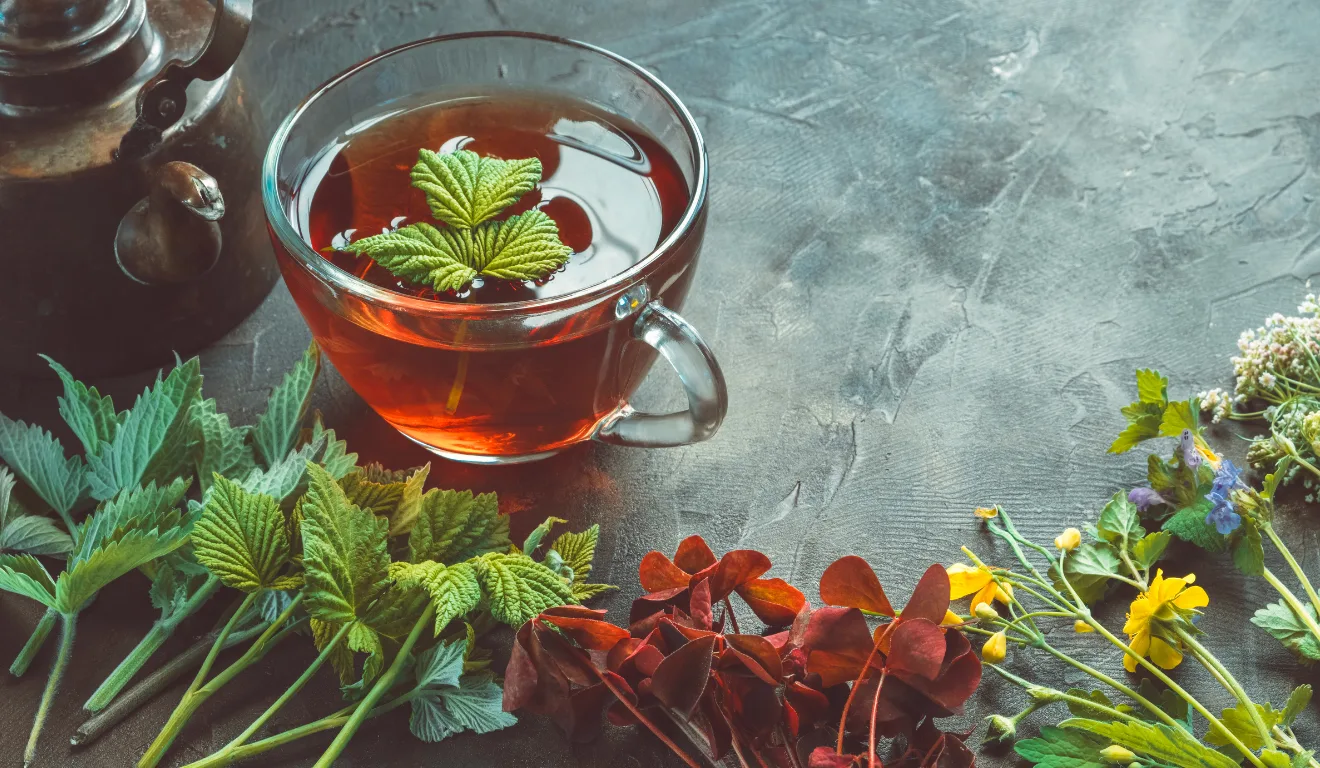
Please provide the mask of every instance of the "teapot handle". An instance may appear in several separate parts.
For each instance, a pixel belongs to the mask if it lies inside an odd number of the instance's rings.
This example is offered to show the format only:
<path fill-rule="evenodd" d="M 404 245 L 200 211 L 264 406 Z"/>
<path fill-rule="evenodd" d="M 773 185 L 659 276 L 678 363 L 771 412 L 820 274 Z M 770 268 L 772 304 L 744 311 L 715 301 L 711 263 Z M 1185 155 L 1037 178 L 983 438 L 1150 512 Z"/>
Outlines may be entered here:
<path fill-rule="evenodd" d="M 182 117 L 187 105 L 186 87 L 195 79 L 211 81 L 223 76 L 235 62 L 245 43 L 252 17 L 252 0 L 215 0 L 215 17 L 206 40 L 195 56 L 187 62 L 175 58 L 167 62 L 160 71 L 143 85 L 137 96 L 137 119 L 121 140 L 116 156 L 131 161 L 145 156 L 158 144 L 164 131 Z"/>

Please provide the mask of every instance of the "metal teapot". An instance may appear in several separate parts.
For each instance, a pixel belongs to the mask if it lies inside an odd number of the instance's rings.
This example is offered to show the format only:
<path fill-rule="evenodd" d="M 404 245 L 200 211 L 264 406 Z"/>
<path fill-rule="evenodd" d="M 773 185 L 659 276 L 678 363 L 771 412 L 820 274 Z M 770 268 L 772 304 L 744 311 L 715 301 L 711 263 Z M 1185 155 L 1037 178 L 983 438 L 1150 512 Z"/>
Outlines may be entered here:
<path fill-rule="evenodd" d="M 44 352 L 81 376 L 124 373 L 167 361 L 175 352 L 188 353 L 218 338 L 258 306 L 277 278 L 259 201 L 260 164 L 265 132 L 237 61 L 251 20 L 252 0 L 4 0 L 2 0 L 0 0 L 0 375 L 45 375 Z"/>

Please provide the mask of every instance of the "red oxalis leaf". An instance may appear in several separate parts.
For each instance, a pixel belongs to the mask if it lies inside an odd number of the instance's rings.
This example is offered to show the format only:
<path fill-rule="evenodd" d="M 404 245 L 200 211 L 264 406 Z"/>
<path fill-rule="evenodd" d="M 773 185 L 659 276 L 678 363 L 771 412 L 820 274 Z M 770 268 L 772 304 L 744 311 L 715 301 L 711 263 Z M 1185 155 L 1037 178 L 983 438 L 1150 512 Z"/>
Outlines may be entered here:
<path fill-rule="evenodd" d="M 946 643 L 943 631 L 933 623 L 924 619 L 901 621 L 892 633 L 887 661 L 889 671 L 897 673 L 907 673 L 928 680 L 934 680 L 940 671 L 946 650 Z"/>
<path fill-rule="evenodd" d="M 783 673 L 782 664 L 777 651 L 771 643 L 762 637 L 751 635 L 725 635 L 725 641 L 729 649 L 749 671 L 770 685 L 779 685 Z"/>
<path fill-rule="evenodd" d="M 753 579 L 735 590 L 762 622 L 769 626 L 789 626 L 806 605 L 806 599 L 800 591 L 779 578 L 765 579 Z"/>
<path fill-rule="evenodd" d="M 650 593 L 679 588 L 687 587 L 691 576 L 669 560 L 667 556 L 657 551 L 651 551 L 644 556 L 639 567 L 639 577 L 641 585 Z"/>
<path fill-rule="evenodd" d="M 713 626 L 713 609 L 709 581 L 703 580 L 691 589 L 689 600 L 689 613 L 695 627 L 704 630 L 710 630 Z"/>
<path fill-rule="evenodd" d="M 821 675 L 822 686 L 827 688 L 855 679 L 859 674 L 873 646 L 871 633 L 861 612 L 855 608 L 828 607 L 813 612 L 803 645 L 808 649 L 807 672 Z"/>
<path fill-rule="evenodd" d="M 609 651 L 620 641 L 630 638 L 628 631 L 602 620 L 582 617 L 557 615 L 549 611 L 540 616 L 544 621 L 557 627 L 582 648 L 598 651 Z"/>
<path fill-rule="evenodd" d="M 873 569 L 863 558 L 850 554 L 832 563 L 821 577 L 820 586 L 821 599 L 828 605 L 834 606 L 853 607 L 874 614 L 894 616 L 894 611 Z"/>
<path fill-rule="evenodd" d="M 901 619 L 906 620 L 924 618 L 938 625 L 942 622 L 947 612 L 950 601 L 950 582 L 944 566 L 936 564 L 928 569 L 918 583 L 909 601 L 901 613 Z"/>
<path fill-rule="evenodd" d="M 763 553 L 753 550 L 735 550 L 725 554 L 719 561 L 713 574 L 709 577 L 712 603 L 721 601 L 736 589 L 766 573 L 771 567 L 770 561 Z M 700 578 L 701 574 L 697 574 L 693 580 Z"/>
<path fill-rule="evenodd" d="M 717 562 L 717 558 L 701 536 L 694 535 L 686 538 L 679 544 L 674 560 L 675 565 L 690 574 L 695 574 Z"/>
<path fill-rule="evenodd" d="M 711 635 L 691 641 L 668 656 L 658 665 L 652 678 L 652 692 L 660 701 L 686 718 L 690 715 L 705 691 L 709 681 L 715 635 Z"/>

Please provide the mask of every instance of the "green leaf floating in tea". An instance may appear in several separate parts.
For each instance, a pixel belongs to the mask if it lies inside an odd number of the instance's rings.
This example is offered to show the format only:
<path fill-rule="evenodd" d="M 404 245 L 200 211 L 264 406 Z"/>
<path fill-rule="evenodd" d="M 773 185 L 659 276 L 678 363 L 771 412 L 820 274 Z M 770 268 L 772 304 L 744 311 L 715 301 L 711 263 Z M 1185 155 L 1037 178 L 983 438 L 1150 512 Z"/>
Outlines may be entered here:
<path fill-rule="evenodd" d="M 412 185 L 426 194 L 431 213 L 447 226 L 440 228 L 421 222 L 352 242 L 344 249 L 360 256 L 365 255 L 398 277 L 428 286 L 439 292 L 461 289 L 479 275 L 508 280 L 536 280 L 551 274 L 566 262 L 573 251 L 560 240 L 557 224 L 541 210 L 533 210 L 498 221 L 491 220 L 536 186 L 543 172 L 539 159 L 509 160 L 482 157 L 465 149 L 442 155 L 423 148 L 411 173 Z"/>

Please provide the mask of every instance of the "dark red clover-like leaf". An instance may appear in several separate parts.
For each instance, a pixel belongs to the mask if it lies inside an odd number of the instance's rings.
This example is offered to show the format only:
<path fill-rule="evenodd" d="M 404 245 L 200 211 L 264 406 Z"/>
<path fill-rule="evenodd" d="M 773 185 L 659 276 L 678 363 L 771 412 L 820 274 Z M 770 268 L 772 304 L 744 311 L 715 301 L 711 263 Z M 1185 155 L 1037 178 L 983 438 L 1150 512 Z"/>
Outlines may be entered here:
<path fill-rule="evenodd" d="M 695 628 L 706 630 L 711 630 L 714 622 L 712 600 L 709 581 L 704 580 L 691 588 L 688 612 Z"/>
<path fill-rule="evenodd" d="M 735 550 L 724 555 L 718 562 L 710 578 L 711 602 L 719 602 L 738 588 L 758 578 L 771 569 L 771 562 L 764 554 L 754 550 Z M 697 574 L 693 579 L 699 579 L 702 574 Z"/>
<path fill-rule="evenodd" d="M 806 605 L 805 595 L 780 578 L 762 579 L 756 578 L 739 587 L 736 592 L 762 622 L 769 626 L 789 626 Z"/>
<path fill-rule="evenodd" d="M 950 631 L 945 634 L 946 648 L 940 674 L 934 679 L 929 681 L 910 676 L 904 676 L 904 680 L 940 706 L 951 711 L 956 711 L 975 693 L 983 673 L 981 661 L 962 632 Z"/>
<path fill-rule="evenodd" d="M 820 581 L 820 593 L 822 601 L 831 606 L 853 607 L 869 613 L 893 617 L 895 613 L 873 569 L 863 558 L 853 555 L 838 559 L 827 568 Z"/>
<path fill-rule="evenodd" d="M 503 695 L 503 710 L 510 712 L 530 706 L 536 695 L 538 686 L 539 671 L 526 646 L 531 642 L 532 622 L 529 621 L 520 628 L 517 634 L 505 675 Z"/>
<path fill-rule="evenodd" d="M 628 631 L 602 620 L 606 612 L 589 609 L 578 606 L 564 606 L 548 610 L 540 615 L 543 620 L 557 627 L 581 647 L 589 650 L 608 651 L 615 647 L 618 642 L 630 637 Z"/>
<path fill-rule="evenodd" d="M 937 564 L 931 566 L 920 579 L 911 597 L 901 614 L 903 621 L 923 618 L 940 625 L 946 615 L 950 602 L 950 584 L 947 572 L 943 566 Z"/>
<path fill-rule="evenodd" d="M 751 673 L 772 686 L 780 684 L 783 672 L 782 663 L 777 651 L 766 639 L 753 635 L 725 635 L 724 639 L 727 646 L 727 651 Z"/>
<path fill-rule="evenodd" d="M 859 674 L 873 645 L 871 633 L 861 612 L 855 608 L 828 607 L 813 612 L 803 645 L 808 649 L 807 672 L 820 675 L 823 687 L 827 688 L 855 679 Z"/>
<path fill-rule="evenodd" d="M 639 567 L 639 577 L 641 585 L 649 593 L 653 593 L 673 589 L 679 589 L 687 587 L 691 576 L 672 562 L 667 556 L 658 551 L 651 551 L 644 556 Z"/>
<path fill-rule="evenodd" d="M 686 718 L 690 716 L 697 703 L 704 693 L 709 682 L 715 636 L 709 636 L 689 642 L 666 657 L 655 670 L 651 691 L 660 701 Z"/>
<path fill-rule="evenodd" d="M 891 673 L 905 673 L 933 681 L 940 672 L 946 651 L 945 633 L 935 624 L 925 619 L 910 619 L 898 623 L 890 638 L 887 666 Z"/>
<path fill-rule="evenodd" d="M 717 563 L 717 558 L 701 536 L 694 535 L 686 538 L 679 544 L 674 560 L 675 565 L 689 574 L 695 574 Z"/>

